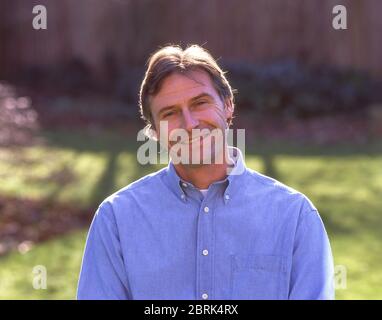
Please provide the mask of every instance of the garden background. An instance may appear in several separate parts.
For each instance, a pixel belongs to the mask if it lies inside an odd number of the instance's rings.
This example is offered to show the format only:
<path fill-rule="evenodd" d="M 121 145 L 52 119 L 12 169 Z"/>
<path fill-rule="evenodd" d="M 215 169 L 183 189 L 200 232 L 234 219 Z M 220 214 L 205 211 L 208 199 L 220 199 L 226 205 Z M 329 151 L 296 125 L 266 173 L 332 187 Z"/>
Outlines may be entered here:
<path fill-rule="evenodd" d="M 169 43 L 184 45 L 196 43 L 209 49 L 226 71 L 228 79 L 237 90 L 235 128 L 246 128 L 246 161 L 248 166 L 275 178 L 307 195 L 317 206 L 329 234 L 336 265 L 345 267 L 347 272 L 346 288 L 336 290 L 337 299 L 382 299 L 382 293 L 382 59 L 382 0 L 311 1 L 295 0 L 181 0 L 1 0 L 0 5 L 0 299 L 74 299 L 85 241 L 90 222 L 97 206 L 106 196 L 161 166 L 142 166 L 136 161 L 137 134 L 144 124 L 139 118 L 137 103 L 139 86 L 149 54 L 159 47 Z M 347 30 L 336 30 L 332 27 L 333 7 L 339 3 L 347 8 Z M 35 30 L 32 26 L 34 5 L 44 5 L 47 10 L 47 30 Z M 47 271 L 47 289 L 33 289 L 33 267 L 43 265 Z"/>

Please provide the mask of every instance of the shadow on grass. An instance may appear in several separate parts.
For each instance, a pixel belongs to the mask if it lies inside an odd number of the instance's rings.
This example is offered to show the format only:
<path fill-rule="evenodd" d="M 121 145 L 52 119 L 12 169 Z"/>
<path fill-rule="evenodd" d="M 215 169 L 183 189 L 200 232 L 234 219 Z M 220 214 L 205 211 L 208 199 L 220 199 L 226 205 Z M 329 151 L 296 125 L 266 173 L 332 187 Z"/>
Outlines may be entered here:
<path fill-rule="evenodd" d="M 122 152 L 114 150 L 108 153 L 108 160 L 102 175 L 98 181 L 98 183 L 94 186 L 92 194 L 90 200 L 92 204 L 101 203 L 106 196 L 105 191 L 110 194 L 114 191 L 115 185 L 115 176 L 117 172 L 117 161 L 119 154 Z"/>

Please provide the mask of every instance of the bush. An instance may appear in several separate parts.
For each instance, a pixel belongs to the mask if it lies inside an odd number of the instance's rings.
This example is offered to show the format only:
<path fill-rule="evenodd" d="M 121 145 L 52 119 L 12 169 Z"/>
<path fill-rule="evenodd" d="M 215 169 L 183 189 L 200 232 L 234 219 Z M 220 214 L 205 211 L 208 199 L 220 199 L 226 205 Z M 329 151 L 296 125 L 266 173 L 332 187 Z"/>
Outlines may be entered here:
<path fill-rule="evenodd" d="M 14 88 L 4 83 L 0 82 L 0 146 L 19 145 L 23 145 L 31 143 L 33 141 L 35 132 L 38 127 L 37 112 L 32 108 L 30 99 L 27 97 L 17 97 Z"/>
<path fill-rule="evenodd" d="M 303 117 L 364 111 L 372 104 L 382 100 L 380 94 L 382 85 L 363 72 L 335 68 L 328 66 L 305 66 L 292 61 L 283 61 L 265 65 L 258 65 L 246 63 L 227 63 L 223 66 L 228 72 L 228 78 L 231 83 L 238 91 L 236 102 L 237 108 L 249 110 L 266 115 L 275 115 L 299 117 Z"/>

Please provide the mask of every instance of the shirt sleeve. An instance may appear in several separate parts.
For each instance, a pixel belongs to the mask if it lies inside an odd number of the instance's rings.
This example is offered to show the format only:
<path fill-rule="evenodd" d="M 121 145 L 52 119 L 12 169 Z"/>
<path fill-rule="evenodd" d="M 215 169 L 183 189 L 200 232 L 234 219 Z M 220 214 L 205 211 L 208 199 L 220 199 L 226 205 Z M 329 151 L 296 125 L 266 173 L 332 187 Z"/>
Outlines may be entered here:
<path fill-rule="evenodd" d="M 114 215 L 110 203 L 102 203 L 98 209 L 91 224 L 86 243 L 77 290 L 77 300 L 116 300 L 129 299 L 129 294 L 127 276 L 121 249 L 119 237 Z"/>
<path fill-rule="evenodd" d="M 327 300 L 334 299 L 334 270 L 332 253 L 328 237 L 322 221 L 319 214 L 315 208 L 305 208 L 304 213 L 300 218 L 301 219 L 297 227 L 293 252 L 292 265 L 290 284 L 289 299 L 310 300 Z"/>

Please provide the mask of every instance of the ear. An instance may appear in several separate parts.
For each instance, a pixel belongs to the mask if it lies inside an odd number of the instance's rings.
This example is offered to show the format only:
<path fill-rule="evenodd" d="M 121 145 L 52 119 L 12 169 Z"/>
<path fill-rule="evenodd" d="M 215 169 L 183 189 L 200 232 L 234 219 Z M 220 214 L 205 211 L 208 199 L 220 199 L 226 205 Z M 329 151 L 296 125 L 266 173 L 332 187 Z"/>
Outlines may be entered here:
<path fill-rule="evenodd" d="M 152 125 L 148 125 L 144 128 L 144 132 L 147 137 L 155 141 L 158 141 L 158 136 L 157 132 L 153 127 Z"/>
<path fill-rule="evenodd" d="M 225 118 L 226 116 L 227 121 L 231 119 L 232 119 L 234 111 L 234 106 L 231 98 L 226 98 L 224 102 Z"/>
<path fill-rule="evenodd" d="M 151 129 L 151 137 L 154 141 L 158 141 L 159 138 L 158 137 L 157 131 L 153 129 Z"/>

